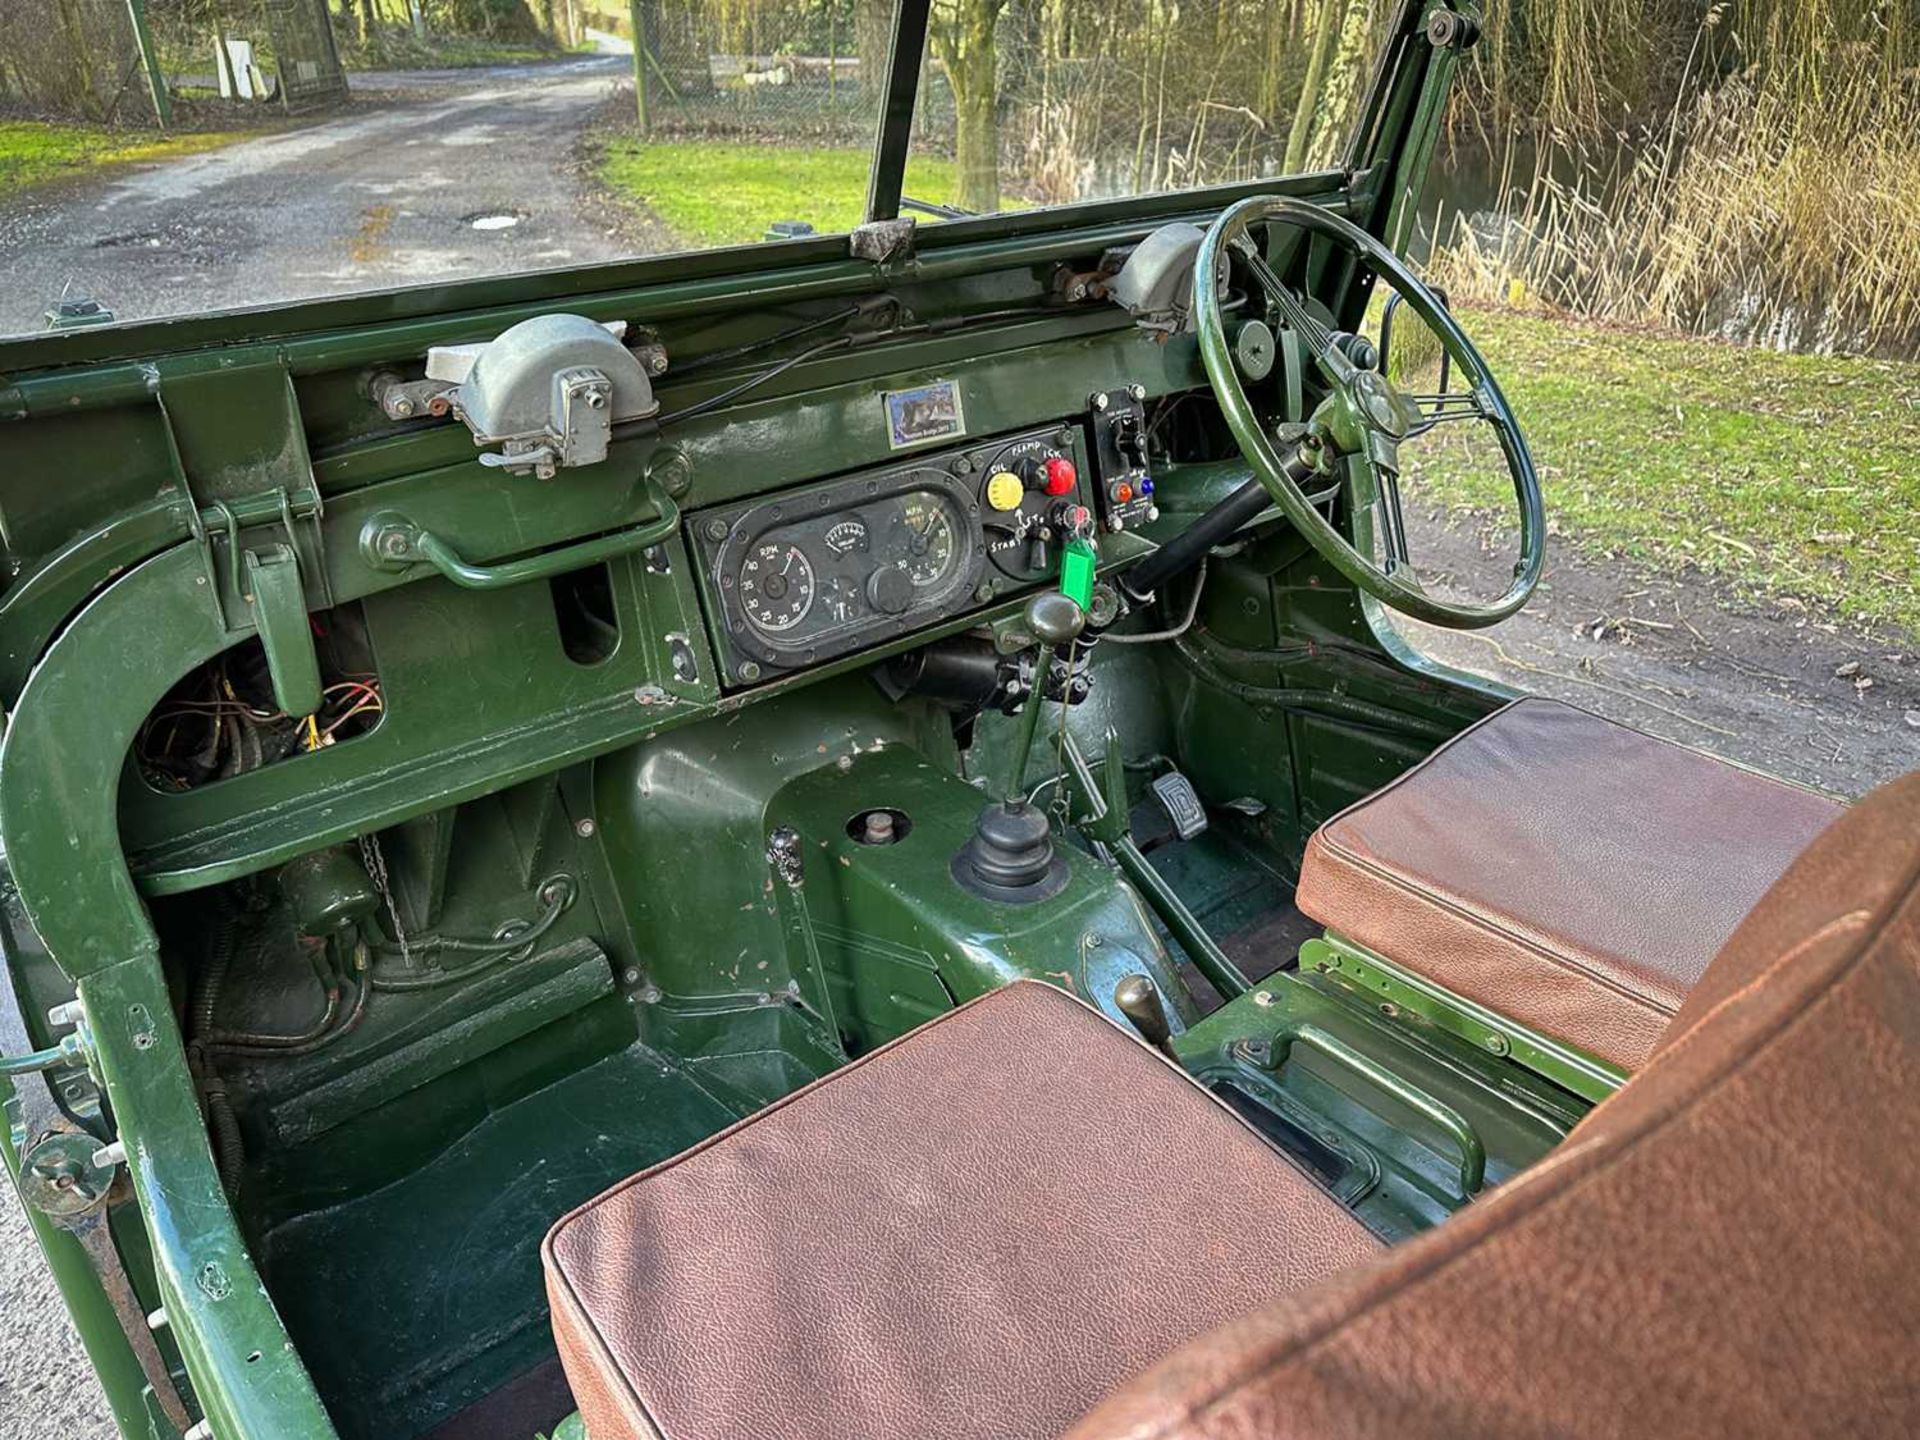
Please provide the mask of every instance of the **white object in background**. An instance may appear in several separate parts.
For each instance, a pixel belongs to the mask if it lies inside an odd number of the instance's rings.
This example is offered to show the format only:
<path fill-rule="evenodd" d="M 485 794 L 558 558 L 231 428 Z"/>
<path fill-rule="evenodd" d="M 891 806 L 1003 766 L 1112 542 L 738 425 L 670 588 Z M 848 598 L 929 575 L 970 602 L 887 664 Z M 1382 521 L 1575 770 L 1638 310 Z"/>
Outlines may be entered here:
<path fill-rule="evenodd" d="M 255 95 L 252 84 L 253 48 L 250 42 L 242 40 L 224 40 L 224 62 L 218 66 L 219 72 L 220 93 L 223 98 L 254 99 Z"/>

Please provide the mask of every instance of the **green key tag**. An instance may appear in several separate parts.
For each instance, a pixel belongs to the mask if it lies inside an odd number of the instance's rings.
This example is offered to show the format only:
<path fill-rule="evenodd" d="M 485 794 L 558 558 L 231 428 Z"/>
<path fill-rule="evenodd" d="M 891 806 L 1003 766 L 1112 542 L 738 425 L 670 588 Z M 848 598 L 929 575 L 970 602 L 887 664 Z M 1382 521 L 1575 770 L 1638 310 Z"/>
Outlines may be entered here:
<path fill-rule="evenodd" d="M 1097 553 L 1092 543 L 1083 537 L 1075 536 L 1067 541 L 1062 553 L 1059 588 L 1062 593 L 1077 603 L 1083 611 L 1090 610 L 1097 564 Z"/>

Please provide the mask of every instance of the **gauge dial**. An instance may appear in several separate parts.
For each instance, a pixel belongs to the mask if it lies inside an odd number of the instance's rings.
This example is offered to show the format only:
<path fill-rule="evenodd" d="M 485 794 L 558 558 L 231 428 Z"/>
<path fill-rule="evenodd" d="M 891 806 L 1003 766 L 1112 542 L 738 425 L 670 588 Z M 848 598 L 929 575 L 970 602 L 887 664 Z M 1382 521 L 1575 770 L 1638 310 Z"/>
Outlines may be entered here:
<path fill-rule="evenodd" d="M 799 624 L 812 608 L 816 592 L 815 572 L 811 561 L 799 546 L 785 541 L 760 544 L 749 551 L 740 568 L 739 593 L 744 612 L 755 627 L 769 634 L 780 634 Z"/>
<path fill-rule="evenodd" d="M 936 585 L 947 576 L 954 562 L 957 546 L 951 509 L 937 496 L 927 492 L 907 496 L 902 502 L 900 518 L 906 532 L 905 553 L 899 564 L 918 589 Z"/>
<path fill-rule="evenodd" d="M 827 530 L 824 539 L 829 550 L 836 556 L 843 556 L 855 550 L 864 552 L 870 548 L 870 538 L 867 524 L 856 516 L 837 523 Z"/>
<path fill-rule="evenodd" d="M 844 624 L 853 619 L 861 608 L 860 589 L 853 581 L 842 576 L 831 576 L 821 589 L 821 603 L 826 613 L 834 624 Z"/>

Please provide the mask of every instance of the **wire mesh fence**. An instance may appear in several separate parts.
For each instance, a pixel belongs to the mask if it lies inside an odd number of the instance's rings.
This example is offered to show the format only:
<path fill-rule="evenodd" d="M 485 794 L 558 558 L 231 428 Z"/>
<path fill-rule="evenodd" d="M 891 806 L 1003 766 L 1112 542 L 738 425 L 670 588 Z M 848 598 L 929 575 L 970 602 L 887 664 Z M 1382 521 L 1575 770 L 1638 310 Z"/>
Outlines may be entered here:
<path fill-rule="evenodd" d="M 937 162 L 928 172 L 951 193 L 935 197 L 970 210 L 1053 203 L 1267 176 L 1331 162 L 1345 143 L 1390 7 L 1388 0 L 1199 0 L 1118 7 L 1092 0 L 934 0 L 915 128 L 915 152 Z M 882 0 L 577 0 L 591 28 L 632 43 L 637 30 L 645 79 L 644 124 L 655 134 L 748 139 L 771 144 L 866 144 L 877 120 L 891 28 L 891 5 Z"/>
<path fill-rule="evenodd" d="M 101 121 L 136 112 L 142 100 L 141 57 L 131 29 L 126 0 L 0 0 L 0 101 L 13 111 Z"/>
<path fill-rule="evenodd" d="M 271 103 L 292 111 L 340 99 L 346 95 L 346 84 L 324 0 L 37 0 L 0 0 L 0 103 L 16 113 L 117 125 L 152 125 L 158 117 L 141 42 L 142 30 L 152 48 L 152 62 L 164 82 L 170 119 L 173 99 Z"/>

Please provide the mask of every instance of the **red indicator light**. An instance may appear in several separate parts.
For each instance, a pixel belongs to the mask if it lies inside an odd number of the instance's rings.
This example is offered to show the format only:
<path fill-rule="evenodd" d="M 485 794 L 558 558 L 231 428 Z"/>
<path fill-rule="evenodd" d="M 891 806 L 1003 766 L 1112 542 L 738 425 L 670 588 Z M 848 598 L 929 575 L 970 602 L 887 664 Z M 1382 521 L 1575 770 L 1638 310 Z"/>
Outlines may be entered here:
<path fill-rule="evenodd" d="M 1133 497 L 1133 491 L 1130 485 L 1122 483 L 1116 487 L 1115 494 L 1116 501 L 1123 504 L 1129 502 Z"/>
<path fill-rule="evenodd" d="M 1048 459 L 1045 464 L 1044 490 L 1047 495 L 1056 497 L 1068 494 L 1074 489 L 1077 479 L 1077 472 L 1072 462 L 1064 457 L 1056 456 Z"/>

